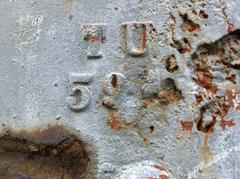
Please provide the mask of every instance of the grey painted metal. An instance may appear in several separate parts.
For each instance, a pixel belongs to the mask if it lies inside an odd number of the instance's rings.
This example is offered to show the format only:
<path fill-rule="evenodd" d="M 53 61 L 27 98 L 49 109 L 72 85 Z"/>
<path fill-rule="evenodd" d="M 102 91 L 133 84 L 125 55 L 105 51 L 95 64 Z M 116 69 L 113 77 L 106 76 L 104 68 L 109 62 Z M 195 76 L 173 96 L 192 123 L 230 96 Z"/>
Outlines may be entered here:
<path fill-rule="evenodd" d="M 94 153 L 95 163 L 91 166 L 94 177 L 103 179 L 112 178 L 136 178 L 159 177 L 161 173 L 172 178 L 187 178 L 236 179 L 240 178 L 240 151 L 239 111 L 234 109 L 226 118 L 235 120 L 236 125 L 223 131 L 219 124 L 215 128 L 215 134 L 209 137 L 208 146 L 204 146 L 205 134 L 198 130 L 195 121 L 191 134 L 187 134 L 183 131 L 179 120 L 194 120 L 200 111 L 193 106 L 196 101 L 195 96 L 200 87 L 192 80 L 193 69 L 187 65 L 191 60 L 191 55 L 200 44 L 214 42 L 229 33 L 226 21 L 232 22 L 234 31 L 240 27 L 240 0 L 223 1 L 143 0 L 93 0 L 89 1 L 81 0 L 38 0 L 0 0 L 0 20 L 1 24 L 0 33 L 0 119 L 2 132 L 7 128 L 18 130 L 26 129 L 30 130 L 37 127 L 45 127 L 49 124 L 62 124 L 73 128 L 78 131 L 79 137 L 91 146 L 90 150 Z M 142 108 L 144 100 L 160 90 L 160 82 L 168 78 L 174 79 L 176 87 L 181 91 L 184 101 L 158 107 Z M 202 28 L 197 35 L 182 29 L 183 18 L 178 14 L 185 14 Z M 178 49 L 171 45 L 173 33 L 177 42 L 186 36 L 191 43 L 191 50 L 186 53 L 180 53 Z M 171 73 L 167 71 L 162 60 L 173 54 L 180 69 L 177 73 Z M 222 88 L 232 88 L 239 84 L 239 70 L 233 70 L 237 75 L 237 85 L 232 85 L 221 79 L 216 83 Z M 116 128 L 108 124 L 119 118 L 122 123 Z M 158 173 L 154 165 L 162 166 L 167 169 Z M 200 10 L 207 14 L 207 19 L 200 18 Z M 146 36 L 147 42 L 143 42 L 142 35 Z M 107 109 L 103 104 L 109 105 L 111 109 Z M 114 82 L 113 78 L 118 79 L 114 87 Z M 207 116 L 204 122 L 209 123 Z M 152 33 L 156 30 L 156 36 Z"/>

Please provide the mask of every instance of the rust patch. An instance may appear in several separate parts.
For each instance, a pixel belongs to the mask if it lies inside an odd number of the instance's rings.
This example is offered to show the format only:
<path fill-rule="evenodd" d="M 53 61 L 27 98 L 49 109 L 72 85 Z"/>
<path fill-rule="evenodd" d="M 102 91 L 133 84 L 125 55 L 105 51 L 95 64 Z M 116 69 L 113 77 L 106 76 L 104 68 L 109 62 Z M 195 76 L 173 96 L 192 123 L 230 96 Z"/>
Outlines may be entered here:
<path fill-rule="evenodd" d="M 188 39 L 186 38 L 182 38 L 184 39 L 177 40 L 175 36 L 175 32 L 174 34 L 176 27 L 176 20 L 175 15 L 174 17 L 172 13 L 170 13 L 172 21 L 173 21 L 170 27 L 171 28 L 172 36 L 172 41 L 170 45 L 174 48 L 175 48 L 180 52 L 178 53 L 184 54 L 191 51 L 192 49 L 191 45 Z"/>
<path fill-rule="evenodd" d="M 239 100 L 240 100 L 239 98 L 238 100 L 237 97 L 240 96 L 240 89 L 227 89 L 226 92 L 225 103 L 227 110 L 230 109 L 240 110 L 240 105 L 238 101 Z"/>
<path fill-rule="evenodd" d="M 81 30 L 82 33 L 85 33 L 83 37 L 84 40 L 90 43 L 94 44 L 98 43 L 102 44 L 105 43 L 106 39 L 106 37 L 104 33 L 104 29 L 101 27 L 96 27 L 89 25 L 83 25 L 83 26 Z"/>
<path fill-rule="evenodd" d="M 104 43 L 105 39 L 105 37 L 102 33 L 100 35 L 96 36 L 94 36 L 96 35 L 84 38 L 84 40 L 90 42 L 91 43 L 95 43 L 99 42 L 100 43 Z"/>
<path fill-rule="evenodd" d="M 165 159 L 164 155 L 161 155 L 156 158 L 162 163 L 166 160 Z"/>
<path fill-rule="evenodd" d="M 193 123 L 193 121 L 180 121 L 180 123 L 182 127 L 183 131 L 184 131 L 188 133 L 192 133 Z"/>
<path fill-rule="evenodd" d="M 216 94 L 218 90 L 217 84 L 214 84 L 214 80 L 217 76 L 212 72 L 217 68 L 222 69 L 222 74 L 225 79 L 231 81 L 234 85 L 236 82 L 236 75 L 230 73 L 231 68 L 234 69 L 240 69 L 240 59 L 237 53 L 238 53 L 236 49 L 240 43 L 240 29 L 233 31 L 217 40 L 211 43 L 205 43 L 198 46 L 196 52 L 192 54 L 191 58 L 194 66 L 194 71 L 195 77 L 193 78 L 198 85 L 204 88 L 210 92 Z"/>
<path fill-rule="evenodd" d="M 169 171 L 165 168 L 159 165 L 155 164 L 151 166 L 161 171 L 163 171 L 167 172 Z"/>
<path fill-rule="evenodd" d="M 201 118 L 197 126 L 197 129 L 202 132 L 208 134 L 213 134 L 215 130 L 215 128 L 216 120 L 214 120 L 209 124 L 204 124 L 203 120 Z"/>
<path fill-rule="evenodd" d="M 112 74 L 112 78 L 111 83 L 113 88 L 117 88 L 118 84 L 118 80 L 116 75 L 114 74 Z"/>
<path fill-rule="evenodd" d="M 119 118 L 119 112 L 117 111 L 113 111 L 109 117 L 108 120 L 108 124 L 113 131 L 118 131 L 122 129 L 124 126 L 125 128 L 125 125 L 123 121 Z"/>
<path fill-rule="evenodd" d="M 63 179 L 86 178 L 86 173 L 88 165 L 90 160 L 86 151 L 83 146 L 83 143 L 74 135 L 68 132 L 64 127 L 60 126 L 50 126 L 46 129 L 32 131 L 10 132 L 0 138 L 0 178 L 33 178 L 38 179 L 42 178 L 47 179 Z"/>
<path fill-rule="evenodd" d="M 140 51 L 141 53 L 145 52 L 147 44 L 147 28 L 145 24 L 142 24 L 142 39 Z"/>
<path fill-rule="evenodd" d="M 123 40 L 124 48 L 124 52 L 126 55 L 126 57 L 130 57 L 129 56 L 128 50 L 129 52 L 128 45 L 128 26 L 129 25 L 125 24 L 123 26 Z"/>
<path fill-rule="evenodd" d="M 191 45 L 188 39 L 186 38 L 180 39 L 182 40 L 177 40 L 173 38 L 172 41 L 174 42 L 170 44 L 171 46 L 175 48 L 182 54 L 184 54 L 191 51 L 192 49 Z"/>
<path fill-rule="evenodd" d="M 215 129 L 216 122 L 216 118 L 213 114 L 212 117 L 212 121 L 208 123 L 205 123 L 203 118 L 205 117 L 203 116 L 209 106 L 208 105 L 203 107 L 200 110 L 200 118 L 197 124 L 197 129 L 202 132 L 208 135 L 212 135 L 214 133 Z"/>
<path fill-rule="evenodd" d="M 199 15 L 200 17 L 204 19 L 208 19 L 208 14 L 207 14 L 202 10 L 200 10 Z"/>
<path fill-rule="evenodd" d="M 184 31 L 188 31 L 192 33 L 196 34 L 200 32 L 200 25 L 194 22 L 190 19 L 188 18 L 187 14 L 180 14 L 181 19 L 182 17 L 183 23 L 181 26 L 182 30 Z"/>
<path fill-rule="evenodd" d="M 195 80 L 198 85 L 213 93 L 214 94 L 216 94 L 218 90 L 218 87 L 213 83 L 213 79 L 214 79 L 212 74 L 211 73 L 208 69 L 209 68 L 201 69 L 203 68 L 198 68 L 196 69 L 195 70 L 196 80 Z"/>
<path fill-rule="evenodd" d="M 161 82 L 161 89 L 157 96 L 158 99 L 160 104 L 165 105 L 166 105 L 182 100 L 183 98 L 181 91 L 178 89 L 177 88 L 173 79 L 169 78 L 167 78 Z"/>
<path fill-rule="evenodd" d="M 157 169 L 161 172 L 160 173 L 159 177 L 148 177 L 148 179 L 170 179 L 170 172 L 165 168 L 159 165 L 155 164 L 153 165 L 152 166 L 152 167 Z"/>
<path fill-rule="evenodd" d="M 204 145 L 201 149 L 201 151 L 203 159 L 203 171 L 207 176 L 209 165 L 213 159 L 214 156 L 213 153 L 209 147 L 206 142 L 205 143 Z M 207 140 L 208 135 L 204 136 L 206 137 L 205 141 L 207 141 L 208 139 Z"/>
<path fill-rule="evenodd" d="M 224 130 L 227 128 L 231 127 L 236 125 L 236 124 L 233 119 L 229 120 L 228 121 L 226 120 L 221 120 L 220 123 L 221 128 Z"/>
<path fill-rule="evenodd" d="M 120 92 L 120 84 L 118 83 L 118 79 L 116 74 L 112 74 L 111 84 L 115 91 L 116 90 L 118 92 Z"/>
<path fill-rule="evenodd" d="M 170 177 L 166 175 L 162 174 L 158 177 L 148 177 L 148 179 L 170 179 Z"/>
<path fill-rule="evenodd" d="M 165 62 L 165 67 L 168 72 L 173 73 L 177 71 L 178 71 L 179 67 L 177 63 L 176 59 L 174 55 L 171 56 L 164 60 Z"/>
<path fill-rule="evenodd" d="M 218 0 L 219 4 L 219 7 L 222 11 L 223 16 L 224 14 L 224 20 L 227 26 L 227 31 L 230 32 L 233 30 L 233 23 L 230 22 L 228 18 L 225 9 L 226 11 L 226 4 L 224 0 Z"/>
<path fill-rule="evenodd" d="M 226 80 L 228 80 L 232 82 L 234 84 L 236 84 L 236 76 L 237 75 L 233 74 L 231 75 L 227 77 L 226 76 Z"/>

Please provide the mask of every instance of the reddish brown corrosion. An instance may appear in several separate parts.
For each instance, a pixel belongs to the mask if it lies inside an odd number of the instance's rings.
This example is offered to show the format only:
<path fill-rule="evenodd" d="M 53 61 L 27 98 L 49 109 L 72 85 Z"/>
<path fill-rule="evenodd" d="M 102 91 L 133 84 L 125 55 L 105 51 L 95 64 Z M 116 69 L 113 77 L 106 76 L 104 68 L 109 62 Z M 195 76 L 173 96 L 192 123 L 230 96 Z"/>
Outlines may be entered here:
<path fill-rule="evenodd" d="M 220 121 L 220 125 L 223 130 L 224 130 L 229 127 L 235 126 L 236 124 L 233 119 L 227 121 L 225 120 Z"/>
<path fill-rule="evenodd" d="M 207 124 L 204 122 L 204 118 L 203 117 L 205 116 L 203 116 L 209 106 L 205 106 L 201 108 L 200 113 L 200 118 L 197 124 L 197 129 L 202 132 L 208 135 L 212 135 L 214 133 L 215 129 L 216 122 L 216 118 L 213 114 L 212 116 L 212 120 L 211 122 Z"/>
<path fill-rule="evenodd" d="M 197 103 L 201 103 L 204 99 L 205 98 L 201 95 L 195 95 Z"/>
<path fill-rule="evenodd" d="M 64 128 L 61 126 L 50 126 L 46 129 L 41 130 L 14 132 L 10 132 L 0 138 L 0 178 L 17 178 L 21 179 L 26 178 L 43 179 L 73 179 L 77 178 L 82 179 L 86 178 L 86 171 L 90 160 L 86 151 L 83 147 L 83 143 L 74 135 L 70 133 Z"/>
<path fill-rule="evenodd" d="M 145 24 L 142 24 L 142 40 L 141 47 L 140 51 L 144 52 L 146 50 L 147 40 L 147 28 Z"/>
<path fill-rule="evenodd" d="M 181 26 L 184 31 L 188 31 L 193 33 L 196 34 L 199 32 L 200 32 L 200 25 L 196 23 L 195 23 L 191 20 L 188 18 L 187 14 L 180 14 L 181 19 L 182 17 L 183 23 Z"/>
<path fill-rule="evenodd" d="M 119 112 L 115 111 L 113 111 L 109 117 L 108 120 L 108 124 L 113 131 L 118 131 L 122 129 L 125 125 L 123 121 L 119 118 Z"/>
<path fill-rule="evenodd" d="M 182 38 L 184 39 L 178 40 L 176 39 L 174 31 L 175 31 L 176 25 L 176 20 L 175 15 L 174 17 L 172 13 L 171 15 L 171 19 L 172 17 L 173 22 L 171 26 L 172 34 L 172 43 L 170 45 L 174 48 L 175 48 L 182 54 L 186 53 L 191 51 L 192 49 L 191 45 L 188 39 L 186 38 Z"/>
<path fill-rule="evenodd" d="M 236 99 L 237 95 L 240 95 L 240 89 L 228 89 L 227 91 L 226 89 L 226 94 L 225 103 L 227 104 L 226 108 L 227 106 L 227 109 L 233 109 L 240 110 L 240 103 L 239 105 Z"/>
<path fill-rule="evenodd" d="M 167 78 L 162 81 L 160 86 L 161 86 L 160 92 L 157 94 L 157 98 L 160 104 L 162 105 L 166 105 L 171 104 L 175 102 L 179 101 L 183 99 L 182 92 L 178 89 L 177 88 L 173 79 L 171 78 Z"/>
<path fill-rule="evenodd" d="M 219 0 L 219 8 L 221 9 L 224 16 L 225 23 L 227 24 L 227 31 L 230 32 L 233 30 L 233 25 L 228 19 L 227 15 L 225 11 L 226 7 L 225 1 L 223 0 Z"/>
<path fill-rule="evenodd" d="M 167 172 L 169 171 L 165 168 L 159 165 L 155 164 L 151 166 L 161 171 L 166 171 Z"/>
<path fill-rule="evenodd" d="M 188 39 L 184 38 L 180 40 L 175 40 L 177 39 L 172 38 L 173 43 L 170 45 L 175 48 L 182 54 L 186 53 L 191 51 L 192 49 L 191 45 Z"/>
<path fill-rule="evenodd" d="M 112 74 L 112 78 L 111 83 L 113 88 L 117 88 L 118 84 L 117 74 L 116 76 L 116 74 Z"/>
<path fill-rule="evenodd" d="M 237 52 L 233 52 L 234 48 L 231 46 L 234 45 L 236 46 L 239 45 L 240 35 L 240 30 L 238 29 L 234 31 L 233 31 L 217 40 L 211 43 L 205 43 L 198 46 L 197 50 L 192 55 L 192 61 L 194 65 L 195 69 L 194 68 L 195 79 L 194 79 L 198 85 L 213 93 L 213 94 L 217 94 L 218 88 L 213 82 L 215 77 L 212 72 L 213 71 L 212 67 L 219 65 L 223 66 L 224 68 L 225 75 L 227 75 L 225 78 L 235 84 L 236 82 L 236 77 L 234 74 L 230 75 L 229 68 L 239 69 L 239 63 L 237 63 L 237 58 L 236 60 L 234 56 L 231 56 Z"/>
<path fill-rule="evenodd" d="M 106 38 L 103 32 L 103 30 L 104 29 L 100 28 L 96 30 L 98 31 L 96 32 L 91 34 L 87 34 L 84 38 L 84 40 L 90 42 L 88 43 L 93 43 L 93 44 L 97 43 L 101 43 L 101 44 L 105 42 Z M 82 30 L 85 29 L 87 30 L 91 28 L 88 26 L 84 26 Z"/>
<path fill-rule="evenodd" d="M 105 38 L 102 33 L 100 36 L 96 36 L 96 35 L 88 37 L 90 38 L 84 39 L 87 41 L 91 43 L 95 43 L 99 42 L 100 43 L 104 43 L 105 39 Z"/>
<path fill-rule="evenodd" d="M 227 77 L 225 78 L 230 81 L 234 84 L 236 84 L 236 75 L 233 74 Z"/>
<path fill-rule="evenodd" d="M 179 69 L 175 56 L 173 55 L 171 56 L 166 59 L 165 60 L 165 67 L 168 72 L 173 73 L 175 72 Z"/>
<path fill-rule="evenodd" d="M 214 84 L 213 83 L 213 76 L 208 69 L 196 69 L 195 71 L 196 79 L 196 83 L 200 86 L 215 94 L 217 93 L 218 89 L 216 85 Z"/>
<path fill-rule="evenodd" d="M 148 179 L 170 179 L 170 177 L 162 174 L 158 177 L 148 177 Z"/>
<path fill-rule="evenodd" d="M 201 18 L 206 19 L 208 18 L 208 15 L 202 10 L 200 10 L 199 15 Z"/>
<path fill-rule="evenodd" d="M 193 123 L 193 121 L 180 121 L 181 127 L 182 125 L 183 131 L 184 131 L 188 133 L 192 133 Z"/>
<path fill-rule="evenodd" d="M 162 172 L 163 171 L 167 173 L 167 175 L 165 174 L 160 173 L 159 177 L 148 177 L 148 179 L 170 179 L 169 171 L 165 168 L 159 165 L 155 164 L 151 166 L 161 171 L 159 172 Z"/>

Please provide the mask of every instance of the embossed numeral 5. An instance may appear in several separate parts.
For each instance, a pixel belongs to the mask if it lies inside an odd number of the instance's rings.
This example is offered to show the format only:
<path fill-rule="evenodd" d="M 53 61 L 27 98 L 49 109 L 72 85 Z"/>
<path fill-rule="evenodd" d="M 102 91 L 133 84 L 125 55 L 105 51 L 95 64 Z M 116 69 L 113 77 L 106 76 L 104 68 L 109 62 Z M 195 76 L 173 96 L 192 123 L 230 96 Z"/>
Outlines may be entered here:
<path fill-rule="evenodd" d="M 89 89 L 86 85 L 88 85 L 92 80 L 92 76 L 91 74 L 83 73 L 71 73 L 70 76 L 70 84 L 72 87 L 70 94 L 67 98 L 67 106 L 72 110 L 76 112 L 78 112 L 86 108 L 90 103 L 91 97 L 91 93 Z"/>

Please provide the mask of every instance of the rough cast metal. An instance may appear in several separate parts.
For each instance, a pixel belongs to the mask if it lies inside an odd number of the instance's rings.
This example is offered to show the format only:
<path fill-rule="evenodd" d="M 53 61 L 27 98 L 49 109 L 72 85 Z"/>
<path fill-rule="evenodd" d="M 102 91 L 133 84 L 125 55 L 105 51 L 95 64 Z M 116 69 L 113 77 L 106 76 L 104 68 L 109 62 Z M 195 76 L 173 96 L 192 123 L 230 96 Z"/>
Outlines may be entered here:
<path fill-rule="evenodd" d="M 120 0 L 58 0 L 1 0 L 0 5 L 0 55 L 0 129 L 1 133 L 0 156 L 0 178 L 8 177 L 59 178 L 141 179 L 165 179 L 174 178 L 199 179 L 203 178 L 216 179 L 240 179 L 240 137 L 239 124 L 240 96 L 240 28 L 240 0 L 234 0 Z M 9 151 L 14 153 L 15 158 L 7 155 Z M 24 155 L 32 155 L 30 159 Z M 23 156 L 22 162 L 17 160 Z M 49 160 L 51 165 L 44 161 Z M 19 166 L 14 162 L 20 162 Z"/>

